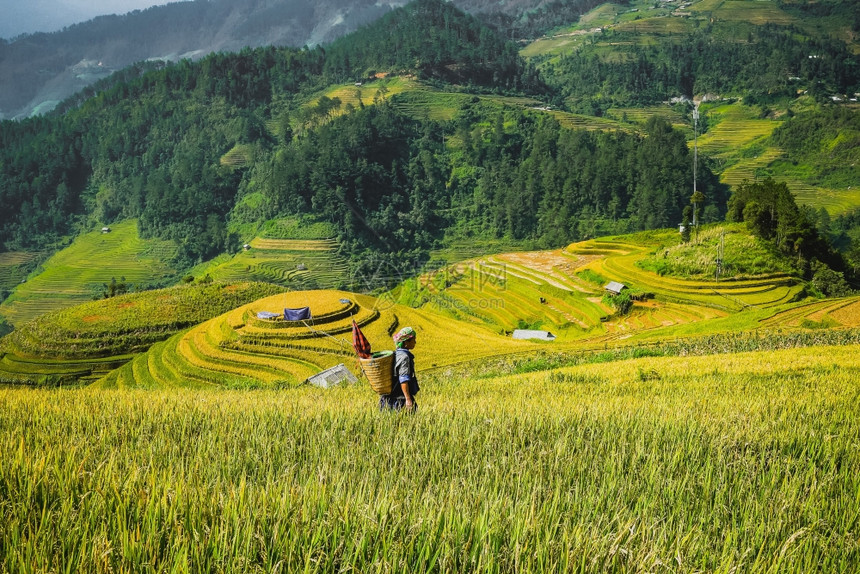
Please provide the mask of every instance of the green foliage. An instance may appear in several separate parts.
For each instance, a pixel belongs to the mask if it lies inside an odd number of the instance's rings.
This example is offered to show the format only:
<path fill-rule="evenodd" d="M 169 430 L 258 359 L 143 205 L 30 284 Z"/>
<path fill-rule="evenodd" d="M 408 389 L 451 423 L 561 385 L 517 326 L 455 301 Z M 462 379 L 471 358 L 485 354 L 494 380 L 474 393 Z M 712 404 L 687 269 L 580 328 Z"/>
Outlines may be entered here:
<path fill-rule="evenodd" d="M 328 222 L 319 221 L 309 216 L 266 221 L 263 225 L 258 236 L 265 239 L 321 240 L 333 238 L 338 234 L 335 226 Z"/>
<path fill-rule="evenodd" d="M 516 325 L 516 329 L 531 330 L 538 330 L 542 328 L 544 324 L 544 320 L 539 318 L 534 318 L 529 320 L 525 319 L 519 319 Z"/>
<path fill-rule="evenodd" d="M 8 323 L 4 317 L 0 316 L 0 338 L 12 332 L 14 327 Z"/>
<path fill-rule="evenodd" d="M 589 269 L 583 269 L 576 272 L 577 276 L 591 283 L 602 287 L 610 281 L 605 277 Z"/>
<path fill-rule="evenodd" d="M 621 293 L 604 295 L 602 299 L 604 303 L 613 307 L 619 315 L 625 315 L 629 313 L 633 306 L 633 299 L 629 290 L 623 290 Z"/>
<path fill-rule="evenodd" d="M 544 74 L 551 86 L 576 110 L 601 116 L 611 106 L 640 106 L 662 102 L 678 96 L 690 98 L 699 94 L 743 95 L 749 105 L 766 104 L 776 99 L 795 96 L 797 88 L 785 71 L 792 70 L 793 81 L 809 88 L 823 101 L 830 94 L 851 94 L 860 90 L 860 68 L 842 40 L 818 34 L 805 35 L 785 26 L 766 24 L 750 30 L 747 37 L 734 39 L 717 36 L 710 25 L 675 38 L 662 36 L 657 42 L 639 43 L 637 31 L 611 28 L 602 30 L 593 47 L 587 45 L 548 64 Z"/>
<path fill-rule="evenodd" d="M 839 323 L 831 317 L 827 316 L 820 321 L 816 321 L 805 318 L 800 321 L 800 327 L 813 330 L 820 329 L 830 329 L 839 326 Z"/>
<path fill-rule="evenodd" d="M 804 261 L 818 260 L 837 270 L 844 270 L 844 260 L 829 245 L 814 227 L 805 211 L 798 208 L 793 197 L 785 183 L 777 183 L 771 177 L 759 182 L 745 182 L 734 191 L 728 203 L 728 219 L 732 221 L 744 221 L 750 230 L 758 237 L 771 242 L 778 250 L 787 255 L 798 257 L 802 266 Z"/>
<path fill-rule="evenodd" d="M 654 249 L 653 254 L 637 262 L 637 266 L 665 276 L 696 278 L 718 278 L 722 280 L 760 275 L 791 272 L 793 268 L 792 261 L 776 250 L 768 243 L 749 234 L 742 225 L 704 226 L 695 242 L 684 242 L 682 237 L 681 243 L 667 242 Z M 721 258 L 718 276 L 717 262 Z"/>
<path fill-rule="evenodd" d="M 820 293 L 828 297 L 839 297 L 851 295 L 853 291 L 841 272 L 838 272 L 816 261 L 812 267 L 812 273 L 811 286 Z"/>
<path fill-rule="evenodd" d="M 110 283 L 104 283 L 103 286 L 102 298 L 107 299 L 118 295 L 122 295 L 128 293 L 130 288 L 123 275 L 118 283 L 115 277 L 112 277 Z"/>
<path fill-rule="evenodd" d="M 518 56 L 516 46 L 480 23 L 476 18 L 464 14 L 452 4 L 441 0 L 417 0 L 403 8 L 392 11 L 367 28 L 333 42 L 326 50 L 325 76 L 332 83 L 366 79 L 371 72 L 413 70 L 423 79 L 433 79 L 451 83 L 476 85 L 495 90 L 526 91 L 540 89 L 541 85 L 534 71 L 528 69 Z"/>

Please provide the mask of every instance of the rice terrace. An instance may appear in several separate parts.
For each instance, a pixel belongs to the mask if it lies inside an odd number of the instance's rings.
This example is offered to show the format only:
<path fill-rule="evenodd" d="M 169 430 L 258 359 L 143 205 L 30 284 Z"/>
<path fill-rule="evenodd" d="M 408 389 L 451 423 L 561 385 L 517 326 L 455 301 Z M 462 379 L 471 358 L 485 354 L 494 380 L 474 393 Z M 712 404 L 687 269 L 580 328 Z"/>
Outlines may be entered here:
<path fill-rule="evenodd" d="M 15 84 L 45 115 L 13 115 L 0 88 L 0 573 L 425 573 L 860 574 L 860 4 L 846 0 L 631 0 L 623 2 L 423 0 L 381 2 L 213 0 L 171 3 L 0 41 L 0 70 L 35 48 L 79 42 L 104 77 L 62 102 Z M 111 29 L 137 30 L 152 56 L 124 69 L 114 62 L 130 46 Z M 214 24 L 220 44 L 210 53 L 191 41 Z M 304 47 L 269 40 L 304 28 L 310 34 Z M 54 64 L 44 55 L 25 63 L 47 79 Z"/>
<path fill-rule="evenodd" d="M 189 328 L 156 326 L 172 313 L 95 314 L 96 303 L 53 313 L 3 339 L 2 377 L 12 383 L 29 363 L 35 387 L 58 381 L 58 365 L 67 363 L 66 375 L 96 357 L 108 357 L 115 368 L 95 379 L 90 367 L 78 386 L 36 391 L 7 386 L 2 393 L 3 486 L 6 523 L 2 539 L 5 570 L 51 570 L 68 561 L 87 571 L 135 569 L 146 562 L 155 572 L 183 563 L 191 570 L 291 571 L 382 570 L 398 562 L 423 571 L 850 571 L 857 561 L 858 473 L 857 382 L 860 378 L 860 297 L 810 302 L 788 276 L 775 270 L 723 280 L 675 278 L 642 268 L 650 254 L 662 253 L 668 233 L 580 242 L 561 250 L 480 257 L 433 271 L 378 297 L 339 291 L 264 292 L 243 287 L 245 296 L 265 295 Z M 379 414 L 366 381 L 324 389 L 301 383 L 317 371 L 341 363 L 360 375 L 349 337 L 354 319 L 375 347 L 387 348 L 391 333 L 404 324 L 416 327 L 422 390 L 418 415 L 407 417 Z M 215 284 L 116 297 L 118 309 L 149 305 L 148 299 L 193 295 L 199 303 L 232 286 Z M 632 312 L 618 316 L 602 295 L 603 278 L 612 276 L 652 295 L 634 302 Z M 85 344 L 39 347 L 37 331 L 75 323 L 96 325 Z M 315 312 L 312 323 L 257 319 L 258 312 L 307 305 Z M 518 320 L 556 333 L 553 343 L 510 340 Z M 123 357 L 108 346 L 121 331 L 125 347 L 136 337 L 149 351 Z M 64 428 L 61 450 L 53 429 Z"/>

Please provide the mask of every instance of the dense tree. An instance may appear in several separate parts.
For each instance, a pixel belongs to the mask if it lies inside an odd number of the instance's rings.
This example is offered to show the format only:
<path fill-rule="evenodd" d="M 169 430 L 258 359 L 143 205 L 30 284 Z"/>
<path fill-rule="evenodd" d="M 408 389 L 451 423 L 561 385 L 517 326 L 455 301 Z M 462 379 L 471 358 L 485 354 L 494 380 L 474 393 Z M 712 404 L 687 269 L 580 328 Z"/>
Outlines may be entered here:
<path fill-rule="evenodd" d="M 549 65 L 545 78 L 560 94 L 559 102 L 568 101 L 573 108 L 586 113 L 594 113 L 613 105 L 648 105 L 669 100 L 674 97 L 709 93 L 743 96 L 746 103 L 755 105 L 780 97 L 793 97 L 799 85 L 808 87 L 825 102 L 831 94 L 851 94 L 860 90 L 860 66 L 842 41 L 826 37 L 809 36 L 798 30 L 769 24 L 757 27 L 756 33 L 743 41 L 729 41 L 714 34 L 708 26 L 676 41 L 667 41 L 651 46 L 640 46 L 633 32 L 603 31 L 601 41 L 613 43 L 611 58 L 596 50 L 577 50 Z"/>
<path fill-rule="evenodd" d="M 807 209 L 802 209 L 797 206 L 793 196 L 784 182 L 778 183 L 769 177 L 761 181 L 745 182 L 738 186 L 729 198 L 727 218 L 731 221 L 743 221 L 754 234 L 773 243 L 776 248 L 785 254 L 797 257 L 798 267 L 810 274 L 813 262 L 819 261 L 838 271 L 845 270 L 845 262 L 841 255 L 833 250 L 826 238 L 821 236 L 815 226 Z"/>

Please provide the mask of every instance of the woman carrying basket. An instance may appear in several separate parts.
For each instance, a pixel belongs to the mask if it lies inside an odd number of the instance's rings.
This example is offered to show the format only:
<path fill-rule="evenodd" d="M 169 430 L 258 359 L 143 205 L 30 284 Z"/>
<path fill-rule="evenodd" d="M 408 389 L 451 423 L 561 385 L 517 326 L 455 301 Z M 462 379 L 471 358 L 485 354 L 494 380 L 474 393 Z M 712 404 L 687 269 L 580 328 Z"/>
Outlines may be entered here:
<path fill-rule="evenodd" d="M 405 327 L 393 336 L 396 347 L 394 369 L 394 383 L 390 394 L 380 396 L 379 406 L 380 410 L 399 410 L 404 409 L 409 412 L 417 411 L 417 404 L 414 398 L 420 389 L 415 373 L 414 356 L 411 352 L 416 343 L 416 331 L 411 327 Z"/>

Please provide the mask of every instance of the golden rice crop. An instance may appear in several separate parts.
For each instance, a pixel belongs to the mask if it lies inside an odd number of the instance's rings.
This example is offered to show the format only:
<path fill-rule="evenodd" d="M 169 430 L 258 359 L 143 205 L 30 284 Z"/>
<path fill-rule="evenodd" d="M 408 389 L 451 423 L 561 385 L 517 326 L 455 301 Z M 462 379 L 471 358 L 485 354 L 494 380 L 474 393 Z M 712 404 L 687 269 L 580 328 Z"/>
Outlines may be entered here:
<path fill-rule="evenodd" d="M 860 360 L 851 348 L 822 347 L 806 350 L 718 357 L 647 358 L 488 379 L 440 374 L 423 378 L 419 412 L 413 416 L 378 413 L 373 392 L 361 385 L 324 390 L 308 386 L 286 391 L 46 391 L 0 390 L 0 565 L 2 571 L 369 572 L 400 570 L 431 572 L 854 572 L 860 567 L 856 541 L 860 498 L 857 398 Z"/>

